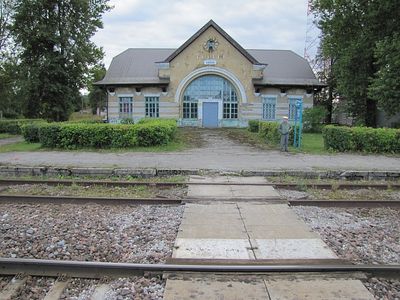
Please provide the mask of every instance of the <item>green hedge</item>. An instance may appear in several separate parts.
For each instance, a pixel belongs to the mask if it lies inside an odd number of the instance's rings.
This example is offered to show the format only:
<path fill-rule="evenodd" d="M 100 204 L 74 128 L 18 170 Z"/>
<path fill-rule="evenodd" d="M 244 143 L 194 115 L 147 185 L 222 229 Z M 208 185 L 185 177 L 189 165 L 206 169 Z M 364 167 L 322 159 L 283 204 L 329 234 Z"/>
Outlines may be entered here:
<path fill-rule="evenodd" d="M 166 144 L 173 140 L 175 136 L 177 128 L 176 120 L 166 119 L 144 119 L 144 122 L 139 121 L 138 124 L 134 125 L 135 129 L 136 137 L 136 144 L 139 146 L 146 146 L 161 145 Z"/>
<path fill-rule="evenodd" d="M 248 123 L 248 130 L 251 132 L 259 132 L 259 122 L 261 121 L 257 120 L 249 120 Z"/>
<path fill-rule="evenodd" d="M 0 120 L 0 133 L 19 134 L 23 133 L 22 132 L 21 128 L 24 124 L 28 124 L 38 122 L 43 122 L 43 120 L 39 119 L 3 119 L 5 120 Z"/>
<path fill-rule="evenodd" d="M 263 137 L 263 139 L 265 139 L 267 143 L 271 144 L 275 144 L 279 143 L 280 139 L 280 134 L 278 130 L 279 128 L 279 124 L 278 122 L 274 122 L 260 121 L 259 124 L 259 135 Z"/>
<path fill-rule="evenodd" d="M 94 124 L 72 123 L 67 122 L 63 123 L 40 123 L 33 125 L 27 125 L 23 127 L 25 140 L 31 142 L 35 142 L 39 141 L 43 147 L 68 149 L 87 148 L 124 148 L 138 146 L 153 146 L 166 144 L 173 140 L 177 129 L 176 120 L 170 120 L 154 119 L 145 123 L 134 125 Z"/>
<path fill-rule="evenodd" d="M 280 143 L 280 141 L 279 124 L 281 123 L 277 122 L 259 121 L 259 132 L 258 130 L 259 135 L 265 139 L 267 143 L 272 144 L 276 144 Z M 293 144 L 294 138 L 294 127 L 292 126 L 290 131 L 289 134 L 289 142 Z"/>
<path fill-rule="evenodd" d="M 45 124 L 44 120 L 43 122 L 36 122 L 24 124 L 21 127 L 21 132 L 26 142 L 35 143 L 39 142 L 39 129 Z"/>
<path fill-rule="evenodd" d="M 323 132 L 324 144 L 326 149 L 343 152 L 346 151 L 358 151 L 372 153 L 400 153 L 400 130 L 398 129 L 383 128 L 355 127 L 346 127 L 329 125 L 324 127 Z"/>

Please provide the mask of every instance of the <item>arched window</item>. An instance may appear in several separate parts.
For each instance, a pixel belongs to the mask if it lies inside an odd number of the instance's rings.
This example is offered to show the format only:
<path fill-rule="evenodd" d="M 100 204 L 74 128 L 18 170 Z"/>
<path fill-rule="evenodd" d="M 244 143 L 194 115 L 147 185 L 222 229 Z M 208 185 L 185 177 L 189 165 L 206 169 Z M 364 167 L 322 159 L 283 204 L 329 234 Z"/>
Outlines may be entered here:
<path fill-rule="evenodd" d="M 230 82 L 224 78 L 216 75 L 205 75 L 193 80 L 187 87 L 183 96 L 183 119 L 197 119 L 198 115 L 198 100 L 203 99 L 219 99 L 223 100 L 223 118 L 228 119 L 236 119 L 238 116 L 238 99 L 236 90 Z"/>

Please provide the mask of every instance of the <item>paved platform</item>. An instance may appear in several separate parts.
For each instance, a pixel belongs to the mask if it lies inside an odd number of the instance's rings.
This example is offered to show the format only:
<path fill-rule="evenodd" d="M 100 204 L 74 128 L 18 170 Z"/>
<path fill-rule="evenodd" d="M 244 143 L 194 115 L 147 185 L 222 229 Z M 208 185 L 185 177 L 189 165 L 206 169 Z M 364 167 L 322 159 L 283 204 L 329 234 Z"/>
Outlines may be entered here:
<path fill-rule="evenodd" d="M 146 152 L 117 152 L 113 153 L 89 151 L 49 151 L 27 152 L 14 152 L 0 153 L 0 165 L 39 166 L 67 167 L 72 168 L 95 167 L 110 168 L 157 169 L 192 170 L 196 169 L 207 170 L 240 172 L 274 170 L 298 170 L 302 171 L 325 170 L 365 170 L 396 171 L 400 170 L 400 157 L 380 155 L 350 154 L 342 154 L 320 155 L 284 153 L 274 150 L 263 150 L 240 142 L 226 136 L 220 130 L 190 129 L 200 131 L 198 139 L 202 140 L 202 145 L 196 148 L 175 152 L 154 153 Z"/>
<path fill-rule="evenodd" d="M 285 204 L 277 204 L 266 201 L 261 202 L 215 201 L 216 198 L 243 197 L 251 199 L 255 195 L 268 192 L 259 187 L 253 187 L 245 192 L 235 194 L 224 186 L 190 185 L 191 182 L 220 183 L 241 182 L 242 178 L 210 178 L 198 176 L 189 178 L 189 197 L 213 198 L 214 201 L 207 203 L 187 203 L 175 243 L 172 259 L 203 260 L 236 261 L 244 262 L 291 260 L 296 261 L 304 260 L 313 261 L 323 260 L 340 261 L 330 248 Z M 373 300 L 372 296 L 359 280 L 348 278 L 329 278 L 324 274 L 308 277 L 291 274 L 287 276 L 261 276 L 243 277 L 235 275 L 216 276 L 194 275 L 181 278 L 168 278 L 164 295 L 165 300 L 192 299 L 262 299 L 275 300 L 290 299 L 325 300 L 348 299 Z M 256 178 L 254 182 L 263 182 L 263 178 Z M 250 183 L 251 178 L 246 178 L 246 183 Z M 236 185 L 228 185 L 231 189 Z"/>

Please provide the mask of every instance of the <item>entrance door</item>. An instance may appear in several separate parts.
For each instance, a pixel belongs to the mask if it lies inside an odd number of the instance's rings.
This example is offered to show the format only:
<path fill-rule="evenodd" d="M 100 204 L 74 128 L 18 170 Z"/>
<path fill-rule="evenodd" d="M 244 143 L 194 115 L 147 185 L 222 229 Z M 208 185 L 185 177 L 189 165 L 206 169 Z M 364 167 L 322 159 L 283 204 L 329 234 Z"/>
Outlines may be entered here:
<path fill-rule="evenodd" d="M 203 109 L 202 113 L 203 123 L 203 127 L 211 128 L 215 128 L 218 127 L 218 102 L 203 102 Z"/>

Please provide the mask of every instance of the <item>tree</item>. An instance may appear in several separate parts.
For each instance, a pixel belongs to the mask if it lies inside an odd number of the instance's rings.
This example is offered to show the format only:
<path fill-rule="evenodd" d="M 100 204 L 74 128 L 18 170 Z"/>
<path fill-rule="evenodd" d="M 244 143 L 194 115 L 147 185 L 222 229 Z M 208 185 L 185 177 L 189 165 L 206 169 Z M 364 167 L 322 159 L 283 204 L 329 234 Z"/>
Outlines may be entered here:
<path fill-rule="evenodd" d="M 93 84 L 94 83 L 103 79 L 106 73 L 106 70 L 103 64 L 96 66 L 91 70 L 91 83 L 89 86 L 89 95 L 88 95 L 90 106 L 92 109 L 92 113 L 94 114 L 96 113 L 98 108 L 101 110 L 106 106 L 106 92 L 100 87 Z"/>
<path fill-rule="evenodd" d="M 29 117 L 40 117 L 57 121 L 66 120 L 76 104 L 81 102 L 79 91 L 87 85 L 87 80 L 91 67 L 97 64 L 103 57 L 103 51 L 94 44 L 90 39 L 98 29 L 102 27 L 101 15 L 111 8 L 106 0 L 32 0 L 19 2 L 16 7 L 13 25 L 11 30 L 17 44 L 22 49 L 19 56 L 20 64 L 20 69 L 25 75 L 26 103 L 24 107 L 24 114 Z"/>
<path fill-rule="evenodd" d="M 15 4 L 16 0 L 2 0 L 0 3 L 0 59 L 5 59 L 4 55 L 6 51 L 7 53 L 9 43 L 11 39 L 10 28 L 11 23 L 14 12 Z"/>
<path fill-rule="evenodd" d="M 378 43 L 375 52 L 376 64 L 379 68 L 373 79 L 368 91 L 370 97 L 378 101 L 378 106 L 386 112 L 390 116 L 394 115 L 398 112 L 400 112 L 400 34 L 397 33 L 392 36 L 386 38 Z"/>
<path fill-rule="evenodd" d="M 334 58 L 335 62 L 333 66 L 333 76 L 337 85 L 337 90 L 341 97 L 345 99 L 349 109 L 358 122 L 370 126 L 376 126 L 377 105 L 376 98 L 371 96 L 368 92 L 372 79 L 378 71 L 379 67 L 376 63 L 376 55 L 374 55 L 377 45 L 381 40 L 399 30 L 400 24 L 399 0 L 314 0 L 313 9 L 318 19 L 318 24 L 323 33 L 322 46 L 324 56 Z"/>
<path fill-rule="evenodd" d="M 18 117 L 22 115 L 22 100 L 24 97 L 24 90 L 21 85 L 20 82 L 21 75 L 18 70 L 18 65 L 15 57 L 9 56 L 0 64 L 0 106 L 1 116 L 13 118 Z"/>

